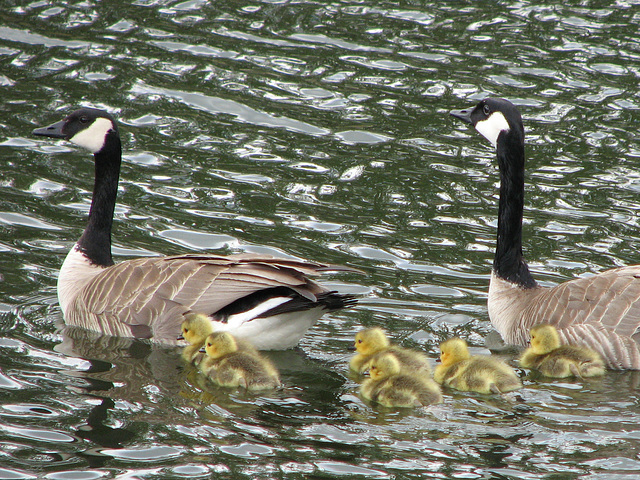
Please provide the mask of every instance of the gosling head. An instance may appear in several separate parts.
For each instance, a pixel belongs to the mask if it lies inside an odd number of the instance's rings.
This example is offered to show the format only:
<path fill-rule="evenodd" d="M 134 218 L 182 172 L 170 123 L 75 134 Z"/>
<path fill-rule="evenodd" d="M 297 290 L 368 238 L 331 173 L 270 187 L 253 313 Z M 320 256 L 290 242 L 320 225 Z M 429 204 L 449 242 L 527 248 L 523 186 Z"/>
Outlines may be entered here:
<path fill-rule="evenodd" d="M 548 353 L 560 347 L 560 338 L 557 330 L 554 326 L 547 324 L 542 324 L 533 327 L 530 331 L 530 339 L 531 347 L 534 353 L 540 355 Z"/>
<path fill-rule="evenodd" d="M 380 380 L 400 373 L 400 364 L 397 358 L 393 355 L 389 353 L 384 353 L 375 357 L 369 365 L 369 374 L 372 379 L 376 380 Z"/>
<path fill-rule="evenodd" d="M 355 337 L 355 348 L 358 353 L 368 356 L 385 349 L 389 347 L 390 343 L 384 330 L 378 327 L 373 327 L 375 328 L 364 329 L 358 332 Z"/>
<path fill-rule="evenodd" d="M 233 335 L 228 332 L 214 332 L 207 337 L 205 343 L 205 351 L 208 356 L 215 359 L 238 351 L 237 343 Z"/>
<path fill-rule="evenodd" d="M 466 341 L 458 337 L 454 337 L 440 344 L 440 349 L 441 353 L 440 358 L 442 365 L 447 366 L 457 363 L 457 362 L 469 359 L 471 355 L 470 355 Z"/>
<path fill-rule="evenodd" d="M 183 322 L 181 327 L 182 337 L 191 344 L 199 343 L 205 340 L 207 336 L 213 332 L 213 327 L 211 322 L 206 315 L 197 313 L 189 313 L 184 316 L 185 320 Z"/>

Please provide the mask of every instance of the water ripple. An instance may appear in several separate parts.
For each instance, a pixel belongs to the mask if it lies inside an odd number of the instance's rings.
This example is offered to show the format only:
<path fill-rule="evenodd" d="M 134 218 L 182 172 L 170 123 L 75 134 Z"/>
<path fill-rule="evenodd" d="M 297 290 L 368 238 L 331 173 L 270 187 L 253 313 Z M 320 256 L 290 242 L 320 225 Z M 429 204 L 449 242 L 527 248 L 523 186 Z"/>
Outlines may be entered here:
<path fill-rule="evenodd" d="M 38 1 L 6 7 L 0 22 L 0 88 L 7 93 L 1 130 L 0 263 L 0 396 L 0 477 L 68 479 L 196 477 L 253 478 L 331 476 L 390 478 L 635 478 L 638 467 L 638 372 L 611 372 L 598 381 L 546 380 L 520 370 L 525 387 L 520 398 L 505 399 L 446 391 L 444 405 L 402 412 L 382 409 L 361 400 L 347 366 L 354 333 L 364 326 L 384 326 L 401 345 L 423 349 L 435 361 L 439 342 L 450 335 L 463 335 L 480 354 L 491 329 L 485 307 L 497 222 L 497 175 L 493 152 L 469 126 L 455 123 L 447 113 L 492 94 L 512 99 L 520 108 L 526 123 L 527 145 L 524 252 L 543 286 L 638 261 L 639 191 L 638 156 L 638 15 L 633 1 L 603 5 L 555 3 L 480 4 L 468 1 L 392 5 L 357 2 L 244 2 L 186 0 L 74 3 Z M 360 296 L 358 307 L 325 315 L 305 336 L 298 351 L 269 353 L 282 373 L 284 389 L 258 396 L 217 389 L 170 348 L 62 329 L 55 291 L 56 275 L 68 249 L 82 232 L 91 194 L 93 167 L 90 156 L 68 143 L 32 138 L 32 129 L 57 120 L 78 105 L 105 107 L 121 121 L 124 155 L 114 233 L 114 256 L 122 258 L 189 251 L 244 252 L 349 264 L 366 271 L 364 276 L 346 274 L 323 279 L 327 287 Z"/>

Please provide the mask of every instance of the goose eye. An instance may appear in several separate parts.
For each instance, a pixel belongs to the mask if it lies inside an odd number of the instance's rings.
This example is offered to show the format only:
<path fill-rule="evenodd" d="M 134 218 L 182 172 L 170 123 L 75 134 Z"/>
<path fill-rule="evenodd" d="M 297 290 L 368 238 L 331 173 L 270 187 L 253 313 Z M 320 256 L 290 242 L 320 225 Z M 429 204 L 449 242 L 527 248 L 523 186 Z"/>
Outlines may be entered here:
<path fill-rule="evenodd" d="M 487 104 L 484 104 L 483 107 L 483 113 L 488 116 L 491 113 L 490 108 Z"/>
<path fill-rule="evenodd" d="M 81 116 L 80 119 L 79 119 L 82 124 L 85 124 L 89 122 L 89 118 L 86 116 Z"/>

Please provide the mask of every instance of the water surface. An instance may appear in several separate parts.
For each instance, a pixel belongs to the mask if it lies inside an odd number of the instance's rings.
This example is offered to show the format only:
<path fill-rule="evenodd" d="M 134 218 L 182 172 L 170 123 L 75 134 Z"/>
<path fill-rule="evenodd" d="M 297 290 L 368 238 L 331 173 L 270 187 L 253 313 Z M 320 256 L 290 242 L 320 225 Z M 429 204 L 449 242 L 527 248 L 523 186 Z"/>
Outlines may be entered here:
<path fill-rule="evenodd" d="M 475 131 L 447 116 L 450 109 L 468 107 L 489 94 L 509 98 L 520 107 L 526 124 L 528 162 L 524 252 L 541 284 L 551 284 L 616 266 L 638 263 L 640 17 L 637 2 L 369 2 L 142 0 L 133 2 L 7 2 L 0 23 L 0 91 L 2 95 L 0 213 L 0 478 L 94 479 L 99 478 L 296 478 L 633 479 L 640 468 L 638 372 L 615 372 L 588 382 L 546 380 L 521 372 L 525 386 L 519 397 L 509 399 L 447 392 L 444 405 L 412 411 L 388 411 L 362 402 L 345 367 L 354 333 L 363 326 L 384 326 L 399 344 L 422 349 L 435 358 L 438 342 L 454 334 L 465 337 L 479 353 L 491 329 L 486 310 L 486 295 L 496 229 L 497 173 L 492 151 Z M 357 308 L 327 315 L 304 337 L 299 350 L 270 354 L 282 372 L 284 389 L 259 396 L 213 389 L 171 349 L 63 329 L 55 291 L 57 272 L 67 251 L 83 230 L 92 188 L 92 157 L 67 143 L 34 138 L 31 129 L 56 121 L 81 104 L 108 109 L 121 123 L 124 157 L 114 230 L 115 259 L 184 252 L 260 252 L 351 265 L 366 273 L 326 278 L 327 285 L 362 298 Z"/>

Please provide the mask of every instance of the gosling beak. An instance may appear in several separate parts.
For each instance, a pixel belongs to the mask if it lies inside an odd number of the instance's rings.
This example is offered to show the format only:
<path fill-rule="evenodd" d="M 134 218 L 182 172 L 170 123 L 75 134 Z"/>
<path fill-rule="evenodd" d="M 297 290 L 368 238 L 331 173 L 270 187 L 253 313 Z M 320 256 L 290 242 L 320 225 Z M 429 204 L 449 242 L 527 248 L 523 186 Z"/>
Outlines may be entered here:
<path fill-rule="evenodd" d="M 204 346 L 198 351 L 201 353 L 206 353 L 205 347 Z"/>
<path fill-rule="evenodd" d="M 63 120 L 50 125 L 45 127 L 34 129 L 32 133 L 37 136 L 43 136 L 53 138 L 57 138 L 66 139 L 69 137 L 63 132 L 63 128 L 66 122 Z"/>
<path fill-rule="evenodd" d="M 356 349 L 355 345 L 350 345 L 352 346 L 348 346 L 347 349 L 349 351 L 356 351 Z"/>
<path fill-rule="evenodd" d="M 184 336 L 181 334 L 177 337 L 177 340 L 185 340 Z"/>
<path fill-rule="evenodd" d="M 463 121 L 472 124 L 471 115 L 473 108 L 466 108 L 468 109 L 458 110 L 454 110 L 450 111 L 450 115 Z"/>

